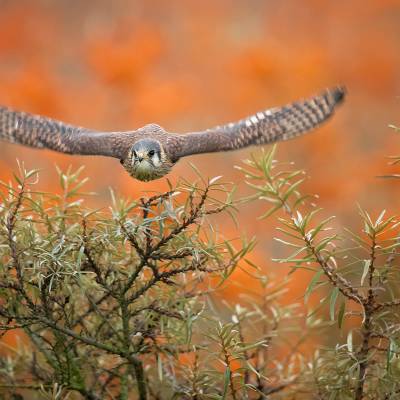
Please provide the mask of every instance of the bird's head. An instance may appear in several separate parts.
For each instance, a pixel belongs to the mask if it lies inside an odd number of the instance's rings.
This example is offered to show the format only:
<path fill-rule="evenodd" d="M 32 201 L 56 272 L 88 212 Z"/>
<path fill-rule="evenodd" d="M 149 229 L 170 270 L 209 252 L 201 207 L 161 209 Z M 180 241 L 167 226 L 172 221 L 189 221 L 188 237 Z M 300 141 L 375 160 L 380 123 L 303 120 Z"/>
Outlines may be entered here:
<path fill-rule="evenodd" d="M 123 165 L 132 176 L 137 179 L 143 181 L 148 181 L 162 177 L 169 172 L 171 166 L 160 142 L 151 138 L 143 138 L 135 142 L 131 148 L 127 159 L 123 161 Z"/>

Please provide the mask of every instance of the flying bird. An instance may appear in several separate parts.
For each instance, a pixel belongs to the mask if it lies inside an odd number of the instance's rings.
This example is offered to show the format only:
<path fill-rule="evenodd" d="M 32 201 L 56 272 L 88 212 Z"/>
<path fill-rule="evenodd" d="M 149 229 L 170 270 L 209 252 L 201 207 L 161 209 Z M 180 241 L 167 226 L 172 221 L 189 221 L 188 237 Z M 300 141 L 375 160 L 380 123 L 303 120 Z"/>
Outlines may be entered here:
<path fill-rule="evenodd" d="M 280 107 L 264 110 L 241 120 L 202 131 L 183 134 L 169 133 L 157 124 L 149 124 L 136 130 L 121 132 L 102 132 L 75 126 L 42 116 L 13 110 L 7 107 L 0 107 L 0 140 L 6 141 L 36 148 L 45 148 L 64 153 L 70 154 L 107 156 L 117 158 L 132 177 L 142 181 L 154 180 L 166 175 L 180 158 L 196 154 L 235 150 L 254 145 L 262 145 L 293 138 L 309 131 L 318 126 L 332 115 L 337 105 L 343 101 L 346 92 L 343 86 L 325 90 L 316 96 Z"/>

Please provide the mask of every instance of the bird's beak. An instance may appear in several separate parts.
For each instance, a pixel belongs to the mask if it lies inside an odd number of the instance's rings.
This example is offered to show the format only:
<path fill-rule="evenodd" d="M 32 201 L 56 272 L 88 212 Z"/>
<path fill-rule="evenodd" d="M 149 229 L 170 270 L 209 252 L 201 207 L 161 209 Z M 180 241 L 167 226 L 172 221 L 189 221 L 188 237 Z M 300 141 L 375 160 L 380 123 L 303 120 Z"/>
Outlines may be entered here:
<path fill-rule="evenodd" d="M 143 161 L 143 157 L 138 157 L 138 161 L 141 162 Z"/>

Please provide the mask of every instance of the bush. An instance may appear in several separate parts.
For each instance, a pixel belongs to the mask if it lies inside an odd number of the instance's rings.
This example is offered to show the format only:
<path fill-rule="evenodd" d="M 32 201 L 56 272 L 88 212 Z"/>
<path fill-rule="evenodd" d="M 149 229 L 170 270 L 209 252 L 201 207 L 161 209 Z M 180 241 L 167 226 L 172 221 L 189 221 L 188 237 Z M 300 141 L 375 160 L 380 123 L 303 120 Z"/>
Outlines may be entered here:
<path fill-rule="evenodd" d="M 398 250 L 399 242 L 398 224 L 394 217 L 385 217 L 385 210 L 373 219 L 367 211 L 359 209 L 362 228 L 356 233 L 344 228 L 342 233 L 335 232 L 330 226 L 333 217 L 317 220 L 321 210 L 312 206 L 311 197 L 302 195 L 298 189 L 304 180 L 302 171 L 287 171 L 287 166 L 273 163 L 274 150 L 259 160 L 248 161 L 249 170 L 242 169 L 256 192 L 254 196 L 273 204 L 264 217 L 283 209 L 285 216 L 279 219 L 280 224 L 278 241 L 293 252 L 288 257 L 277 261 L 291 264 L 293 272 L 298 268 L 309 270 L 314 274 L 305 293 L 305 301 L 315 291 L 321 292 L 320 304 L 318 308 L 309 312 L 309 316 L 319 315 L 325 320 L 330 320 L 331 339 L 335 340 L 332 328 L 336 325 L 346 340 L 316 349 L 314 357 L 304 371 L 307 377 L 304 382 L 311 386 L 309 393 L 321 399 L 397 399 L 400 392 L 400 363 L 398 358 L 400 347 L 400 292 L 398 284 L 400 277 Z"/>
<path fill-rule="evenodd" d="M 216 179 L 191 183 L 182 181 L 168 192 L 132 201 L 120 199 L 113 195 L 110 211 L 83 209 L 80 172 L 59 172 L 61 193 L 56 195 L 36 191 L 38 171 L 27 171 L 22 167 L 14 185 L 2 183 L 0 239 L 0 327 L 2 334 L 17 330 L 21 338 L 17 347 L 10 349 L 0 364 L 0 389 L 5 398 L 90 399 L 308 399 L 395 399 L 400 392 L 398 355 L 400 350 L 398 246 L 397 222 L 383 213 L 374 219 L 360 208 L 362 232 L 332 233 L 329 227 L 332 217 L 318 219 L 321 211 L 312 206 L 313 198 L 300 194 L 303 172 L 273 161 L 274 149 L 258 159 L 249 160 L 242 170 L 254 192 L 246 201 L 265 201 L 272 204 L 263 217 L 279 213 L 279 242 L 292 251 L 291 255 L 277 261 L 290 265 L 293 273 L 300 268 L 313 272 L 304 299 L 319 297 L 319 305 L 305 314 L 298 305 L 280 306 L 279 297 L 286 291 L 286 281 L 275 281 L 246 258 L 254 246 L 254 240 L 233 241 L 226 239 L 213 227 L 211 215 L 222 213 L 233 216 L 240 203 L 233 200 L 233 190 Z M 252 275 L 261 295 L 248 290 L 237 304 L 230 304 L 218 294 L 236 268 L 242 268 Z M 321 335 L 312 357 L 302 356 L 298 347 L 311 334 Z"/>
<path fill-rule="evenodd" d="M 79 180 L 79 172 L 59 173 L 62 192 L 59 196 L 36 192 L 37 172 L 21 169 L 14 186 L 3 184 L 0 239 L 1 265 L 1 329 L 3 333 L 12 330 L 23 331 L 29 341 L 24 340 L 13 356 L 2 359 L 1 378 L 4 393 L 53 398 L 63 398 L 73 392 L 78 392 L 85 398 L 91 399 L 135 397 L 136 392 L 139 398 L 221 398 L 229 392 L 234 396 L 251 389 L 250 381 L 258 382 L 259 390 L 276 391 L 260 374 L 251 365 L 249 351 L 262 354 L 271 335 L 268 327 L 277 325 L 280 316 L 258 309 L 255 304 L 248 310 L 238 305 L 232 313 L 236 316 L 229 322 L 222 322 L 220 314 L 211 306 L 214 294 L 254 245 L 254 241 L 244 242 L 238 250 L 232 242 L 223 239 L 207 222 L 207 217 L 212 214 L 233 212 L 232 193 L 215 180 L 191 184 L 183 183 L 166 193 L 131 202 L 114 197 L 111 212 L 84 210 L 79 192 L 84 181 Z M 255 339 L 246 340 L 247 330 L 255 329 Z M 225 196 L 223 201 L 216 199 L 221 193 Z M 255 326 L 242 326 L 247 321 Z M 280 378 L 282 370 L 275 373 Z M 259 333 L 256 326 L 263 326 Z"/>

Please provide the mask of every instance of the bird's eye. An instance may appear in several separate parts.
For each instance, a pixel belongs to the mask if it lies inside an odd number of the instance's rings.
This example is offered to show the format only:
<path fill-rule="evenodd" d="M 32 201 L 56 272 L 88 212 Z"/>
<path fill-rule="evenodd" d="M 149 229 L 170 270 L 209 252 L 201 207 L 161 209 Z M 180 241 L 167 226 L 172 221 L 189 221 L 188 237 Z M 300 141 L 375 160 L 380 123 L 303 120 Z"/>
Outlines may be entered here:
<path fill-rule="evenodd" d="M 155 152 L 154 150 L 150 150 L 148 153 L 148 154 L 150 157 L 154 156 Z"/>

